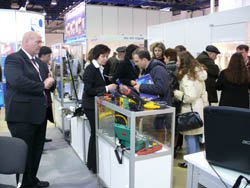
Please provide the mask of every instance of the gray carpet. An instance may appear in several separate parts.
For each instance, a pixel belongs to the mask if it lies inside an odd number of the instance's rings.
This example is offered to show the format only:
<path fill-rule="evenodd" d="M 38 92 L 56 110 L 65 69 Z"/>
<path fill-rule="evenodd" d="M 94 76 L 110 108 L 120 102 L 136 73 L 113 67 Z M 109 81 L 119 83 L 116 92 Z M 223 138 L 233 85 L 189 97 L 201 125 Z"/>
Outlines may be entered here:
<path fill-rule="evenodd" d="M 42 157 L 38 174 L 38 178 L 41 180 L 45 180 L 50 182 L 50 188 L 99 188 L 103 187 L 99 182 L 96 176 L 89 172 L 87 168 L 83 163 L 77 156 L 72 149 L 63 138 L 61 132 L 56 128 L 49 128 L 47 131 L 47 138 L 51 138 L 54 140 L 50 143 L 46 143 Z M 8 183 L 14 185 L 15 183 L 15 177 L 13 176 L 0 175 L 0 183 Z M 7 133 L 1 133 L 0 135 L 10 135 Z"/>

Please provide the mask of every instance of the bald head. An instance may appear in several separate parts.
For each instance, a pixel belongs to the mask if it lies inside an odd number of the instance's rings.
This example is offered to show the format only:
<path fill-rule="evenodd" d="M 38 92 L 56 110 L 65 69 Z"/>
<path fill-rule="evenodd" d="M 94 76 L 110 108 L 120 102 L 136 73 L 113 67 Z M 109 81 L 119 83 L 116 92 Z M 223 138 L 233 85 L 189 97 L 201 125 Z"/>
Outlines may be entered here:
<path fill-rule="evenodd" d="M 22 43 L 22 48 L 26 51 L 32 56 L 36 55 L 37 54 L 38 54 L 42 44 L 42 39 L 40 35 L 41 34 L 39 34 L 35 32 L 29 31 L 30 32 L 26 32 L 23 36 Z"/>

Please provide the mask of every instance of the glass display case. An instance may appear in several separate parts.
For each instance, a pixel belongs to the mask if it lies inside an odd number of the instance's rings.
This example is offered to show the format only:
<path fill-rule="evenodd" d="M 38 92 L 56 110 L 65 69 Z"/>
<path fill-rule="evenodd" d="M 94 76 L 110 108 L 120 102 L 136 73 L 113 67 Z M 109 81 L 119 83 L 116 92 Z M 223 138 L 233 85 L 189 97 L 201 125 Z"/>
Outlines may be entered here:
<path fill-rule="evenodd" d="M 70 111 L 71 107 L 74 108 L 78 105 L 79 100 L 81 96 L 79 96 L 79 89 L 83 89 L 79 76 L 82 72 L 82 56 L 83 52 L 82 45 L 72 45 L 60 44 L 56 44 L 52 46 L 52 72 L 55 79 L 57 83 L 56 89 L 54 93 L 54 109 L 55 123 L 65 134 L 65 136 L 69 135 L 70 125 L 70 119 L 66 118 Z"/>
<path fill-rule="evenodd" d="M 134 111 L 129 111 L 123 103 L 122 107 L 110 102 L 96 98 L 96 129 L 98 176 L 109 188 L 141 188 L 153 188 L 151 187 L 166 188 L 171 187 L 172 183 L 172 175 L 174 140 L 174 133 L 175 109 L 167 106 L 165 109 Z"/>

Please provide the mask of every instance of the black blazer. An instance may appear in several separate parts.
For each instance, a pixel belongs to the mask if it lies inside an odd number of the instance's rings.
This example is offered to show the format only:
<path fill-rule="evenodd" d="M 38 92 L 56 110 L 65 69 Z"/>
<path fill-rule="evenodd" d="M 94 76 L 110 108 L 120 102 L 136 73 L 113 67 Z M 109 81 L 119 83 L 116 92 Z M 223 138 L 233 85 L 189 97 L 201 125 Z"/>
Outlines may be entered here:
<path fill-rule="evenodd" d="M 133 66 L 129 60 L 127 59 L 125 59 L 125 60 L 119 63 L 117 70 L 114 74 L 113 79 L 112 77 L 112 82 L 115 83 L 116 83 L 116 80 L 119 79 L 119 81 L 123 84 L 130 86 L 130 81 L 132 80 L 136 80 L 138 78 L 140 71 L 138 67 L 137 66 Z"/>
<path fill-rule="evenodd" d="M 52 122 L 54 122 L 52 107 L 52 105 L 51 92 L 55 92 L 54 91 L 56 87 L 56 82 L 54 82 L 53 86 L 48 90 L 49 89 L 45 89 L 45 93 L 47 97 L 47 112 L 46 119 Z M 36 59 L 36 61 L 39 65 L 39 68 L 41 76 L 43 81 L 48 77 L 49 71 L 47 63 L 43 62 L 39 59 Z"/>
<path fill-rule="evenodd" d="M 46 102 L 44 94 L 44 84 L 40 79 L 38 73 L 32 64 L 32 63 L 28 57 L 23 51 L 24 50 L 19 50 L 18 52 L 8 55 L 5 62 L 6 87 L 5 105 L 6 111 L 6 121 L 13 122 L 24 122 L 35 124 L 40 124 L 45 121 L 46 109 Z"/>
<path fill-rule="evenodd" d="M 105 89 L 106 84 L 99 70 L 99 68 L 94 68 L 96 67 L 92 64 L 94 63 L 90 63 L 85 70 L 83 75 L 84 89 L 83 95 L 82 98 L 82 105 L 84 109 L 94 109 L 94 100 L 95 96 L 102 96 L 106 91 L 106 87 Z"/>
<path fill-rule="evenodd" d="M 249 98 L 248 89 L 250 89 L 250 83 L 239 84 L 234 84 L 228 81 L 225 76 L 225 70 L 223 70 L 220 74 L 220 75 L 216 83 L 216 86 L 217 90 L 221 90 L 221 95 L 219 103 L 219 106 L 229 106 L 243 108 L 249 108 Z"/>

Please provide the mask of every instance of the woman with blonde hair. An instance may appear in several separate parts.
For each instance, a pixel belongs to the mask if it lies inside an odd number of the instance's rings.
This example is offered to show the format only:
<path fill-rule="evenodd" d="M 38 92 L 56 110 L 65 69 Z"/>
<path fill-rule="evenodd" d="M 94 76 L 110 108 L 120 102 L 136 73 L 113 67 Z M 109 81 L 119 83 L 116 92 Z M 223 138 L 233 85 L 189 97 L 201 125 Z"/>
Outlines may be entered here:
<path fill-rule="evenodd" d="M 181 113 L 190 112 L 192 105 L 193 111 L 200 113 L 199 114 L 202 120 L 203 118 L 203 108 L 208 105 L 208 99 L 206 90 L 205 85 L 205 81 L 207 78 L 207 73 L 203 65 L 202 65 L 187 51 L 178 53 L 178 61 L 180 62 L 180 66 L 177 73 L 177 78 L 180 82 L 179 89 L 174 91 L 174 95 L 176 99 L 182 101 L 181 109 Z M 203 127 L 192 130 L 181 132 L 184 136 L 186 143 L 186 153 L 189 154 L 201 151 L 200 150 L 199 141 L 199 135 L 203 135 Z M 185 168 L 187 167 L 187 163 L 179 163 L 179 166 Z"/>
<path fill-rule="evenodd" d="M 165 45 L 161 42 L 155 42 L 157 43 L 153 43 L 151 46 L 151 50 L 153 54 L 152 59 L 158 60 L 165 64 L 164 59 Z"/>

